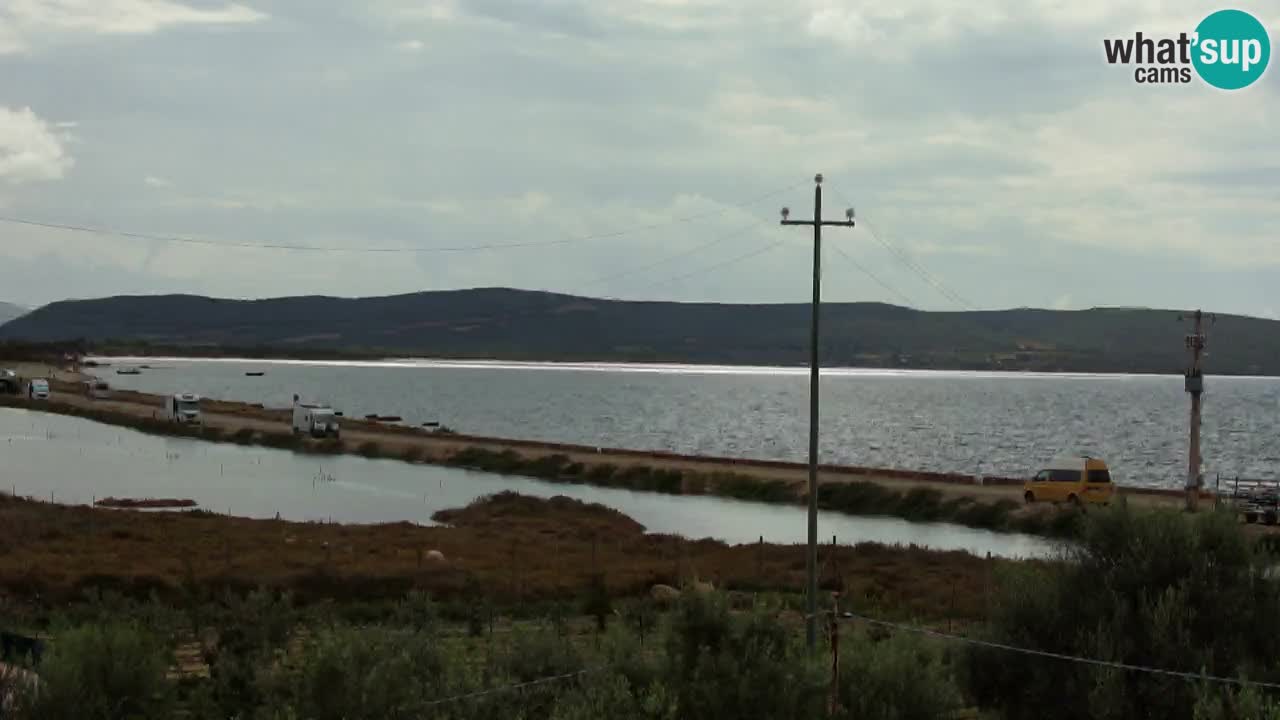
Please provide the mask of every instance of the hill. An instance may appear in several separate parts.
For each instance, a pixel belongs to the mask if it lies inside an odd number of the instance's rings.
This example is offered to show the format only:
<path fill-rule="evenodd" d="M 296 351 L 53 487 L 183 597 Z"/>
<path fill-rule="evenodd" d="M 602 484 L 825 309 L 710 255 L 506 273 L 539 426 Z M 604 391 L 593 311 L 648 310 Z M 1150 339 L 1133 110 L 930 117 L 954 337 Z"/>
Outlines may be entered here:
<path fill-rule="evenodd" d="M 808 304 L 730 304 L 617 301 L 531 291 L 490 288 L 353 299 L 313 296 L 244 301 L 192 296 L 126 296 L 52 303 L 0 327 L 0 340 L 46 342 L 82 339 L 98 351 L 267 356 L 394 355 L 541 360 L 598 360 L 791 365 L 808 362 Z M 1187 361 L 1183 338 L 1190 328 L 1173 311 L 1146 309 L 1097 309 L 1073 311 L 1030 309 L 960 312 L 929 312 L 876 303 L 823 304 L 823 363 L 848 366 L 1115 372 L 1180 372 Z M 1280 322 L 1240 316 L 1220 316 L 1211 330 L 1206 368 L 1213 374 L 1280 374 Z"/>
<path fill-rule="evenodd" d="M 4 302 L 0 302 L 0 325 L 21 316 L 29 311 L 28 308 Z"/>

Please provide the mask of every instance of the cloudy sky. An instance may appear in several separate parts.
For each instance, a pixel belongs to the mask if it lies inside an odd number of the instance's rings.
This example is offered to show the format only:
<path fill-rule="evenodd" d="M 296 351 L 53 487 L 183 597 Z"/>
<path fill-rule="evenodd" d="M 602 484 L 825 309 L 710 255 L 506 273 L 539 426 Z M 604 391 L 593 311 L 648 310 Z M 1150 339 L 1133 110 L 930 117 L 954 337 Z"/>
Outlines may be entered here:
<path fill-rule="evenodd" d="M 1194 307 L 1275 317 L 1280 306 L 1280 67 L 1246 90 L 1227 94 L 1202 85 L 1143 86 L 1103 61 L 1102 38 L 1187 30 L 1219 6 L 1181 0 L 884 0 L 324 0 L 0 0 L 0 216 L 0 299 L 32 306 L 67 297 L 169 292 L 251 297 L 300 294 L 364 295 L 497 285 L 631 298 L 770 302 L 807 300 L 811 233 L 777 226 L 780 205 L 809 216 L 814 172 L 824 172 L 828 215 L 853 204 L 865 227 L 827 230 L 824 297 L 829 300 L 880 300 L 930 309 L 1127 305 Z M 14 219 L 201 240 L 205 245 L 18 225 Z M 1274 29 L 1280 2 L 1239 1 Z M 256 245 L 423 251 L 407 252 L 292 251 Z"/>

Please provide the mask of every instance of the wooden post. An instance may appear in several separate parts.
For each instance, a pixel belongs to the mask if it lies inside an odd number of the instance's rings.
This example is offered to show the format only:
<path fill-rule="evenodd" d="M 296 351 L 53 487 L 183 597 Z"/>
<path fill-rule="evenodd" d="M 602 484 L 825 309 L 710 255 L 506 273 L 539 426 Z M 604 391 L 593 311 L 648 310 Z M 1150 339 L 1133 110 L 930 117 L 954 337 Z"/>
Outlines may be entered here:
<path fill-rule="evenodd" d="M 510 591 L 513 599 L 517 597 L 516 578 L 516 559 L 517 545 L 515 539 L 511 543 L 510 558 L 509 573 Z"/>
<path fill-rule="evenodd" d="M 757 549 L 757 586 L 762 587 L 764 582 L 763 571 L 764 557 L 764 550 L 763 537 L 761 534 L 759 537 Z"/>
<path fill-rule="evenodd" d="M 984 602 L 986 618 L 989 622 L 991 614 L 991 597 L 992 555 L 989 550 L 986 554 L 986 562 L 984 566 Z"/>
<path fill-rule="evenodd" d="M 951 587 L 950 604 L 948 614 L 948 633 L 952 632 L 953 627 L 952 624 L 955 613 L 956 589 L 956 583 L 954 577 L 951 580 Z"/>
<path fill-rule="evenodd" d="M 838 708 L 839 666 L 839 623 L 838 600 L 831 616 L 831 645 L 832 661 L 828 708 L 829 715 L 834 716 Z"/>

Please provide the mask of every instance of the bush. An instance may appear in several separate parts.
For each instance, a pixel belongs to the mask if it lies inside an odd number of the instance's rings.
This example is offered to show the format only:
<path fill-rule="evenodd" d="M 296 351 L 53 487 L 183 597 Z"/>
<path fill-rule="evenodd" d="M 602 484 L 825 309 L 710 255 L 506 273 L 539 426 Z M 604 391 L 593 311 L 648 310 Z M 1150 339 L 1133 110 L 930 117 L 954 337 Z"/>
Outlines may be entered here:
<path fill-rule="evenodd" d="M 910 636 L 895 635 L 878 642 L 871 639 L 863 632 L 850 637 L 847 648 L 842 645 L 838 697 L 840 710 L 834 717 L 864 720 L 930 720 L 949 716 L 963 707 L 962 696 L 953 671 L 937 644 Z"/>
<path fill-rule="evenodd" d="M 989 630 L 990 639 L 1028 648 L 1157 668 L 1280 681 L 1274 661 L 1274 639 L 1280 630 L 1280 587 L 1264 575 L 1271 561 L 1254 547 L 1230 514 L 1207 513 L 1190 518 L 1176 512 L 1134 512 L 1121 503 L 1117 508 L 1093 511 L 1081 519 L 1081 539 L 1063 563 L 1014 567 L 999 582 Z M 1126 673 L 1032 657 L 1011 659 L 1006 652 L 977 650 L 970 655 L 970 686 L 981 704 L 1002 707 L 1009 718 L 1136 717 L 1189 718 L 1196 701 L 1194 685 L 1181 679 L 1138 673 Z"/>
<path fill-rule="evenodd" d="M 367 441 L 358 445 L 357 452 L 362 455 L 369 458 L 374 458 L 379 457 L 382 453 L 381 445 L 375 441 Z"/>
<path fill-rule="evenodd" d="M 529 475 L 540 478 L 552 480 L 558 479 L 569 462 L 568 457 L 562 454 L 554 454 L 540 457 L 527 463 L 524 468 L 524 472 Z"/>
<path fill-rule="evenodd" d="M 792 627 L 780 621 L 776 610 L 758 607 L 739 619 L 731 616 L 726 598 L 719 594 L 689 594 L 682 596 L 668 632 L 663 683 L 674 694 L 681 719 L 762 718 L 818 717 L 822 715 L 826 683 L 822 665 L 805 651 Z"/>
<path fill-rule="evenodd" d="M 674 697 L 659 683 L 645 688 L 634 688 L 625 676 L 615 672 L 606 672 L 587 676 L 582 683 L 559 699 L 551 715 L 552 720 L 676 720 L 680 717 Z"/>
<path fill-rule="evenodd" d="M 301 443 L 299 437 L 287 432 L 270 432 L 261 434 L 258 439 L 259 444 L 269 447 L 280 449 L 288 449 L 298 447 Z"/>
<path fill-rule="evenodd" d="M 778 480 L 765 480 L 746 475 L 723 473 L 718 473 L 712 476 L 710 486 L 715 494 L 741 500 L 772 503 L 791 503 L 799 499 L 788 483 Z"/>
<path fill-rule="evenodd" d="M 278 668 L 267 680 L 269 694 L 275 697 L 270 706 L 284 711 L 283 716 L 325 720 L 348 720 L 416 717 L 426 701 L 449 695 L 454 678 L 449 671 L 450 663 L 431 637 L 409 630 L 371 626 L 362 628 L 338 627 L 320 630 L 304 648 L 294 668 Z"/>
<path fill-rule="evenodd" d="M 617 468 L 612 464 L 605 463 L 592 466 L 586 472 L 586 480 L 591 483 L 608 485 L 613 477 Z"/>
<path fill-rule="evenodd" d="M 39 668 L 40 685 L 19 697 L 16 717 L 28 720 L 79 718 L 87 720 L 111 720 L 134 717 L 153 718 L 168 717 L 172 707 L 172 696 L 165 676 L 169 663 L 164 646 L 154 637 L 138 626 L 117 621 L 109 621 L 99 624 L 83 625 L 60 634 L 44 656 Z"/>

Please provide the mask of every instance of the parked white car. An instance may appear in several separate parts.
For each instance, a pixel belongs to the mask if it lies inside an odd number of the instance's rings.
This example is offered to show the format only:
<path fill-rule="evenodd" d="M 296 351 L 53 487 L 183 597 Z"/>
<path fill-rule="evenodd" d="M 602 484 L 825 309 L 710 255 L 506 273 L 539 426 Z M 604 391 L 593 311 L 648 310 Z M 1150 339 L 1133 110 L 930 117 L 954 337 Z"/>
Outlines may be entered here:
<path fill-rule="evenodd" d="M 45 400 L 49 399 L 50 389 L 47 379 L 41 378 L 36 378 L 29 381 L 27 390 L 28 398 L 32 399 Z"/>

